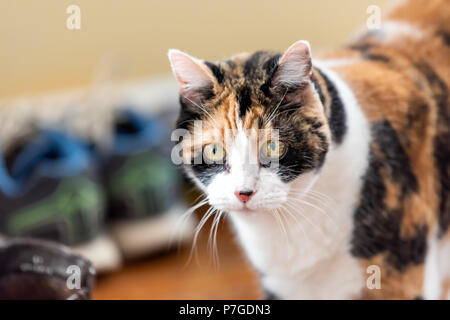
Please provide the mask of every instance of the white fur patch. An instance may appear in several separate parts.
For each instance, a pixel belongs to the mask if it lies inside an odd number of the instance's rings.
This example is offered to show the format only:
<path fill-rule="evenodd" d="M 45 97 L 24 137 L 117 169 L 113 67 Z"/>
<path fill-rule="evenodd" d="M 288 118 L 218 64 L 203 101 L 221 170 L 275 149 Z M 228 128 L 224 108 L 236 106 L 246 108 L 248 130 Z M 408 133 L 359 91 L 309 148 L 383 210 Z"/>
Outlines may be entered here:
<path fill-rule="evenodd" d="M 401 36 L 405 36 L 410 37 L 419 38 L 419 39 L 423 37 L 423 31 L 418 28 L 406 22 L 398 21 L 387 21 L 383 23 L 381 29 L 386 40 L 387 41 L 392 41 L 396 39 Z"/>

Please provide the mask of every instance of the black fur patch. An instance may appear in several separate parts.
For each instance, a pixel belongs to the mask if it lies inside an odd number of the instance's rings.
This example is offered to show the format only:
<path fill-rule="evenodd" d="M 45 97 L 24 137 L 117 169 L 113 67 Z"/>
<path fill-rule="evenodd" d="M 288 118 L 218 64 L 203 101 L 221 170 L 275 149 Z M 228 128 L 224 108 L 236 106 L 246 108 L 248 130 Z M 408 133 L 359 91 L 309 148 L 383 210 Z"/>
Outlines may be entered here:
<path fill-rule="evenodd" d="M 227 167 L 226 164 L 209 164 L 202 162 L 204 163 L 190 165 L 191 168 L 196 177 L 206 186 L 210 183 L 213 177 L 218 174 L 225 171 Z"/>
<path fill-rule="evenodd" d="M 197 105 L 206 103 L 210 100 L 215 96 L 214 88 L 211 86 L 207 86 L 202 88 L 195 88 L 195 94 L 191 93 L 181 94 L 179 98 L 180 106 L 181 106 L 179 115 L 176 126 L 182 129 L 187 129 L 192 122 L 194 122 L 189 120 L 201 120 L 205 115 L 204 111 L 202 111 Z M 190 94 L 190 98 L 188 97 Z"/>
<path fill-rule="evenodd" d="M 371 152 L 369 161 L 369 165 L 363 180 L 364 181 L 362 190 L 360 203 L 354 214 L 354 229 L 351 243 L 352 247 L 351 252 L 353 256 L 360 258 L 370 258 L 379 253 L 386 253 L 386 262 L 393 266 L 398 270 L 404 270 L 409 264 L 420 264 L 424 262 L 426 251 L 427 225 L 422 225 L 416 226 L 416 233 L 415 237 L 409 238 L 400 238 L 400 230 L 403 213 L 402 208 L 390 209 L 386 208 L 384 201 L 386 194 L 386 189 L 381 176 L 381 171 L 385 163 L 379 159 Z"/>
<path fill-rule="evenodd" d="M 317 78 L 316 78 L 313 73 L 313 78 L 312 78 L 314 85 L 314 87 L 318 94 L 322 104 L 323 105 L 325 106 L 325 97 L 323 93 L 323 91 L 321 87 L 318 82 Z"/>
<path fill-rule="evenodd" d="M 280 300 L 279 297 L 269 290 L 265 289 L 264 290 L 265 300 Z"/>
<path fill-rule="evenodd" d="M 279 174 L 282 181 L 286 183 L 292 181 L 296 178 L 301 174 L 308 170 L 313 169 L 315 166 L 313 161 L 311 160 L 314 156 L 314 155 L 311 149 L 307 147 L 303 147 L 290 147 L 282 159 L 279 160 L 279 164 L 280 168 Z"/>
<path fill-rule="evenodd" d="M 375 61 L 380 62 L 387 63 L 391 62 L 391 58 L 390 58 L 387 56 L 381 54 L 377 54 L 368 52 L 364 54 L 363 53 L 363 58 L 365 58 L 367 60 Z"/>
<path fill-rule="evenodd" d="M 272 78 L 278 67 L 278 62 L 281 56 L 281 54 L 276 54 L 266 60 L 262 66 L 263 70 L 265 70 L 266 74 L 266 78 L 264 83 L 265 84 L 261 85 L 260 89 L 266 97 L 271 98 L 272 98 L 272 95 L 270 90 L 272 79 Z"/>
<path fill-rule="evenodd" d="M 390 230 L 393 226 L 392 222 L 382 213 L 385 211 L 384 202 L 386 191 L 381 175 L 382 162 L 371 153 L 370 155 L 368 168 L 363 179 L 363 184 L 359 206 L 356 210 L 354 216 L 354 227 L 351 252 L 355 257 L 369 258 L 385 249 L 388 241 L 385 237 L 389 238 L 397 235 L 396 230 Z"/>
<path fill-rule="evenodd" d="M 274 127 L 278 128 L 280 133 L 280 140 L 287 142 L 291 141 L 296 143 L 290 143 L 285 155 L 278 161 L 279 169 L 278 173 L 282 181 L 287 182 L 293 181 L 296 178 L 301 174 L 309 170 L 315 169 L 319 169 L 323 163 L 328 149 L 328 145 L 327 140 L 324 134 L 318 130 L 323 125 L 320 121 L 312 119 L 304 119 L 304 121 L 310 121 L 312 126 L 308 131 L 303 131 L 299 129 L 298 124 L 288 121 L 283 117 L 275 122 Z M 315 150 L 310 147 L 307 142 L 311 135 L 316 135 L 320 141 L 320 153 L 317 154 L 318 150 Z M 270 163 L 262 166 L 269 167 Z"/>
<path fill-rule="evenodd" d="M 281 54 L 276 54 L 274 55 L 265 61 L 262 67 L 266 72 L 268 78 L 271 78 L 277 69 L 278 67 L 278 62 L 281 57 Z"/>
<path fill-rule="evenodd" d="M 184 99 L 180 99 L 180 104 L 181 106 L 178 118 L 176 125 L 177 128 L 182 129 L 188 129 L 193 122 L 193 121 L 198 120 L 202 118 L 200 113 L 195 109 L 191 108 L 188 106 L 182 101 Z"/>
<path fill-rule="evenodd" d="M 269 78 L 264 84 L 260 86 L 260 89 L 267 98 L 272 98 L 272 95 L 270 89 L 271 82 Z"/>
<path fill-rule="evenodd" d="M 415 237 L 409 238 L 399 238 L 395 241 L 399 241 L 398 242 L 395 248 L 391 248 L 387 257 L 388 262 L 399 270 L 401 270 L 410 264 L 417 265 L 424 263 L 426 254 L 427 246 L 427 242 L 428 226 L 423 225 L 417 227 Z M 398 230 L 399 235 L 401 230 Z"/>
<path fill-rule="evenodd" d="M 219 84 L 222 84 L 224 79 L 224 71 L 218 66 L 217 65 L 207 61 L 203 63 L 205 63 L 211 71 L 217 80 Z"/>
<path fill-rule="evenodd" d="M 364 54 L 374 47 L 374 45 L 370 43 L 364 42 L 366 43 L 361 43 L 355 44 L 350 46 L 350 49 L 354 50 L 359 51 Z"/>
<path fill-rule="evenodd" d="M 263 51 L 257 51 L 247 59 L 247 60 L 244 64 L 243 68 L 243 72 L 244 76 L 248 79 L 251 79 L 254 75 L 255 71 L 259 69 L 260 64 L 260 60 L 264 53 Z"/>
<path fill-rule="evenodd" d="M 248 86 L 244 85 L 240 92 L 238 97 L 239 109 L 239 116 L 242 118 L 245 114 L 251 107 L 252 103 L 251 94 L 251 92 Z"/>
<path fill-rule="evenodd" d="M 380 62 L 387 63 L 391 62 L 391 58 L 382 54 L 375 53 L 374 54 L 373 49 L 377 49 L 375 45 L 370 43 L 362 43 L 360 44 L 356 44 L 349 47 L 353 50 L 359 51 L 364 59 L 374 61 Z"/>
<path fill-rule="evenodd" d="M 439 30 L 437 33 L 442 39 L 445 45 L 450 46 L 450 32 L 449 32 L 445 30 Z"/>
<path fill-rule="evenodd" d="M 384 120 L 373 125 L 372 132 L 374 138 L 384 155 L 386 164 L 389 169 L 389 173 L 393 180 L 394 181 L 400 184 L 403 193 L 417 192 L 419 188 L 417 180 L 411 168 L 409 159 L 402 145 L 396 132 L 392 127 L 388 120 Z"/>
<path fill-rule="evenodd" d="M 331 112 L 329 120 L 329 124 L 332 135 L 333 141 L 339 144 L 341 143 L 347 130 L 345 109 L 334 84 L 330 81 L 326 75 L 316 68 L 326 83 L 327 90 L 331 98 L 331 102 L 330 109 L 331 107 Z"/>

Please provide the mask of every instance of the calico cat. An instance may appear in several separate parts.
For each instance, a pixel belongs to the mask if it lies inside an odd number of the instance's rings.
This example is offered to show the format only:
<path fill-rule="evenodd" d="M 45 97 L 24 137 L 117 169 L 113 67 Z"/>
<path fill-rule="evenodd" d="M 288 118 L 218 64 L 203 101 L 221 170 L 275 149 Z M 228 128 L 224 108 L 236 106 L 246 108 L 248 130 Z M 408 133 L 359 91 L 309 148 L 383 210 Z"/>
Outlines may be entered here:
<path fill-rule="evenodd" d="M 174 74 L 180 84 L 181 113 L 176 127 L 192 133 L 199 122 L 202 131 L 201 138 L 182 140 L 181 145 L 187 173 L 206 194 L 209 204 L 217 210 L 228 212 L 241 244 L 250 261 L 261 276 L 262 285 L 271 296 L 281 299 L 354 299 L 367 298 L 390 299 L 438 299 L 444 294 L 442 285 L 450 275 L 450 0 L 411 0 L 401 2 L 388 13 L 379 29 L 369 30 L 345 47 L 312 60 L 310 47 L 306 41 L 295 42 L 282 54 L 264 51 L 238 55 L 215 63 L 199 60 L 177 50 L 169 50 L 169 57 Z M 252 143 L 249 132 L 262 129 L 262 133 Z M 253 156 L 259 159 L 255 164 L 248 160 Z"/>

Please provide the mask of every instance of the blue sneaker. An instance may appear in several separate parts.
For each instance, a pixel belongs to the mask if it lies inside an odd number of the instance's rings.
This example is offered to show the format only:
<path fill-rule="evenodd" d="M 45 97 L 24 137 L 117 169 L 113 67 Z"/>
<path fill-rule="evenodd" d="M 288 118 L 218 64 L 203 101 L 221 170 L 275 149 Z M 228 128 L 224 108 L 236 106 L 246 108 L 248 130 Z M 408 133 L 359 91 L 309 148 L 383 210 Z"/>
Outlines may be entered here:
<path fill-rule="evenodd" d="M 171 239 L 178 242 L 191 238 L 193 227 L 193 221 L 189 220 L 177 230 L 175 230 L 180 217 L 186 210 L 182 194 L 182 188 L 183 184 L 181 172 L 172 163 L 170 157 L 170 129 L 160 118 L 144 116 L 128 109 L 120 113 L 115 122 L 111 149 L 105 157 L 103 168 L 104 184 L 108 201 L 108 218 L 111 223 L 111 230 L 124 256 L 128 258 L 137 257 L 166 249 L 170 243 Z"/>
<path fill-rule="evenodd" d="M 47 129 L 38 132 L 33 136 L 28 136 L 22 141 L 18 141 L 5 152 L 0 153 L 0 235 L 4 238 L 29 237 L 48 240 L 69 246 L 89 259 L 100 272 L 117 268 L 120 264 L 120 254 L 112 241 L 104 235 L 105 217 L 105 200 L 95 164 L 89 150 L 78 140 L 61 132 Z"/>

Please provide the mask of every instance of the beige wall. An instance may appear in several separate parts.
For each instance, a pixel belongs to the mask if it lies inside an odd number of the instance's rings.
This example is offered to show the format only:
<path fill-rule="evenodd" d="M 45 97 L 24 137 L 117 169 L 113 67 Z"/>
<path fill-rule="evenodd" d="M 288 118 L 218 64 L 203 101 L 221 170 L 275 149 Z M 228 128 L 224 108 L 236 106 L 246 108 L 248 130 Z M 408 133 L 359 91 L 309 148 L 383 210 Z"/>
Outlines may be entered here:
<path fill-rule="evenodd" d="M 37 92 L 87 84 L 102 57 L 112 54 L 122 57 L 127 63 L 129 77 L 169 72 L 169 67 L 166 54 L 168 48 L 179 48 L 199 57 L 211 60 L 218 59 L 240 51 L 250 51 L 263 48 L 282 50 L 297 39 L 307 39 L 311 41 L 313 51 L 336 45 L 346 39 L 365 24 L 367 7 L 371 4 L 385 5 L 388 0 L 252 0 L 195 0 L 173 1 L 133 0 L 126 1 L 108 0 L 0 0 L 0 97 Z M 72 3 L 81 7 L 81 30 L 67 30 L 66 25 L 66 7 Z"/>

